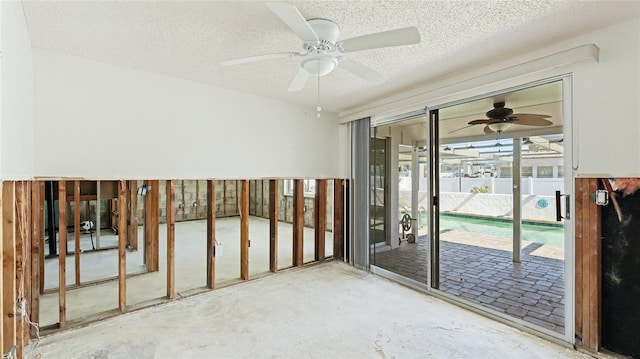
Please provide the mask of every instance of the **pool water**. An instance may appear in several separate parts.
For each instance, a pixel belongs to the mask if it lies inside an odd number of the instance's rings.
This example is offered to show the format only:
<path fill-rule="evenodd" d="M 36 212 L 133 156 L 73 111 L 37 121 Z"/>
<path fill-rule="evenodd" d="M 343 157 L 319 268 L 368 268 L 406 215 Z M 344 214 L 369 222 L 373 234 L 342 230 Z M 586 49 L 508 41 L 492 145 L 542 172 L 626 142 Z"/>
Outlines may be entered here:
<path fill-rule="evenodd" d="M 488 219 L 489 218 L 472 218 L 440 214 L 440 231 L 447 230 L 457 230 L 474 233 L 485 234 L 499 237 L 509 239 L 513 237 L 512 223 Z M 545 225 L 522 224 L 522 240 L 546 244 L 551 244 L 560 246 L 564 246 L 564 228 Z"/>

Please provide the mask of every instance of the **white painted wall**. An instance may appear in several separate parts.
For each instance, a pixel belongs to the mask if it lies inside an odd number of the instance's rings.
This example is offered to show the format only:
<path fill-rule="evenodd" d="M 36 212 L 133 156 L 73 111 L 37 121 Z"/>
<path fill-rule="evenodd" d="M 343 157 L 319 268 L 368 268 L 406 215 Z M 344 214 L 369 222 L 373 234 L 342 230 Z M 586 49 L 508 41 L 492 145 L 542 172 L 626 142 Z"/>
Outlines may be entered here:
<path fill-rule="evenodd" d="M 318 120 L 315 109 L 169 77 L 101 63 L 34 48 L 35 90 L 35 176 L 80 177 L 95 179 L 132 179 L 155 178 L 197 179 L 212 178 L 222 179 L 272 177 L 317 178 L 342 177 L 344 166 L 339 139 L 346 137 L 335 114 L 324 112 Z"/>
<path fill-rule="evenodd" d="M 371 115 L 373 121 L 401 113 L 417 110 L 426 106 L 435 107 L 452 102 L 540 80 L 570 73 L 573 78 L 572 110 L 574 125 L 573 137 L 575 143 L 574 164 L 576 176 L 640 177 L 640 169 L 640 86 L 640 19 L 635 19 L 565 41 L 548 45 L 517 57 L 498 60 L 491 65 L 477 68 L 466 74 L 452 73 L 450 78 L 379 101 L 360 108 L 353 109 L 340 114 L 340 121 L 344 122 Z M 588 61 L 536 71 L 505 80 L 503 75 L 514 66 L 590 43 L 594 44 L 600 48 L 599 63 Z"/>
<path fill-rule="evenodd" d="M 33 101 L 33 76 L 32 53 L 29 36 L 21 3 L 14 1 L 1 1 L 0 5 L 1 33 L 0 47 L 2 52 L 0 71 L 1 81 L 0 94 L 0 178 L 5 180 L 26 179 L 32 178 L 34 158 L 33 153 L 34 134 Z"/>

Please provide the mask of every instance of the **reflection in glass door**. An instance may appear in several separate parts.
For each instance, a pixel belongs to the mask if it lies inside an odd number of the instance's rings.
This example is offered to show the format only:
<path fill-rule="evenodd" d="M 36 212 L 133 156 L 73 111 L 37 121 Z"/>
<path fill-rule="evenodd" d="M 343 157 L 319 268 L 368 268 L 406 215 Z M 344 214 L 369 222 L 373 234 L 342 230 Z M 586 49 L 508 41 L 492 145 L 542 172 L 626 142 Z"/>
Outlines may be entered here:
<path fill-rule="evenodd" d="M 387 195 L 386 185 L 387 159 L 387 140 L 383 138 L 376 138 L 375 136 L 370 139 L 370 203 L 370 243 L 372 247 L 372 255 L 375 256 L 375 247 L 381 243 L 386 242 L 387 237 L 387 224 L 385 207 Z M 375 133 L 375 127 L 372 131 Z"/>
<path fill-rule="evenodd" d="M 371 200 L 371 264 L 376 267 L 424 284 L 427 284 L 428 252 L 428 240 L 427 211 L 428 205 L 426 169 L 427 155 L 424 145 L 426 141 L 426 120 L 422 112 L 413 117 L 388 125 L 372 128 L 370 162 L 371 190 L 370 194 Z"/>
<path fill-rule="evenodd" d="M 562 82 L 558 81 L 539 86 L 431 111 L 432 183 L 432 271 L 431 286 L 450 296 L 464 300 L 553 335 L 565 333 L 564 222 L 556 222 L 555 191 L 565 192 L 564 166 L 565 162 L 562 99 Z"/>

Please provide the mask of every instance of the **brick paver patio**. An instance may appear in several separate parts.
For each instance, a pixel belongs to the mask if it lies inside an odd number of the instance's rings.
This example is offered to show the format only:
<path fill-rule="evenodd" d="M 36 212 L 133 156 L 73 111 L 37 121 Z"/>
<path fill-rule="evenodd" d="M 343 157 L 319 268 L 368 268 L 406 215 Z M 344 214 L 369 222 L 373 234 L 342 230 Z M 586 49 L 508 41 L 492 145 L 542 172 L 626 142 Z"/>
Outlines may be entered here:
<path fill-rule="evenodd" d="M 505 313 L 559 333 L 564 333 L 564 268 L 562 247 L 523 241 L 521 263 L 513 263 L 510 249 L 511 241 L 486 235 L 453 230 L 441 233 L 440 250 L 440 290 L 480 304 L 493 310 Z M 427 282 L 427 236 L 420 236 L 414 245 L 404 242 L 397 249 L 376 253 L 371 263 L 382 268 L 423 283 Z"/>

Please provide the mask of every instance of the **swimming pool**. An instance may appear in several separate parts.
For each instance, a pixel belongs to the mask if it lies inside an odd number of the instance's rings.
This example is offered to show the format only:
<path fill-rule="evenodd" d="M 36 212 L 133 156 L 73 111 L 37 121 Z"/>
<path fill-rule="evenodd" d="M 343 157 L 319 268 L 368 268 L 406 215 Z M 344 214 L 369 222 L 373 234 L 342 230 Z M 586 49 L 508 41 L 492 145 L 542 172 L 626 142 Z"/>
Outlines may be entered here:
<path fill-rule="evenodd" d="M 488 219 L 490 218 L 472 218 L 453 215 L 440 214 L 440 231 L 447 230 L 457 230 L 474 233 L 485 234 L 499 237 L 509 239 L 513 237 L 512 223 L 503 221 Z M 545 225 L 527 224 L 522 224 L 522 240 L 546 244 L 550 244 L 564 246 L 564 229 L 561 227 Z"/>

